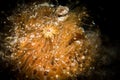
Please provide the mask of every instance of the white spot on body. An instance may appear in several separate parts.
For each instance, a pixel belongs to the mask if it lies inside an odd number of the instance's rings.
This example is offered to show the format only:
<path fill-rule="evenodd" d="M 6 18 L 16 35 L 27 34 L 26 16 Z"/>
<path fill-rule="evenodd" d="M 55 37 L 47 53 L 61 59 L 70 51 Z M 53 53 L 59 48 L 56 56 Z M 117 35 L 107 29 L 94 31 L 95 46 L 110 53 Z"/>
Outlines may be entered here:
<path fill-rule="evenodd" d="M 65 6 L 58 6 L 56 10 L 56 14 L 60 16 L 65 15 L 69 12 L 69 8 Z"/>
<path fill-rule="evenodd" d="M 68 17 L 68 15 L 64 16 L 58 17 L 57 21 L 58 19 L 58 22 L 65 21 Z"/>
<path fill-rule="evenodd" d="M 71 65 L 73 68 L 76 64 L 75 63 L 71 63 Z"/>
<path fill-rule="evenodd" d="M 78 43 L 76 44 L 81 44 L 81 41 L 78 40 L 74 42 Z"/>
<path fill-rule="evenodd" d="M 25 40 L 26 42 L 26 37 L 22 37 L 20 38 L 19 39 L 20 43 L 24 42 Z"/>
<path fill-rule="evenodd" d="M 95 67 L 92 67 L 92 69 L 95 69 Z"/>
<path fill-rule="evenodd" d="M 67 72 L 68 75 L 70 75 L 70 72 Z"/>
<path fill-rule="evenodd" d="M 21 60 L 20 62 L 17 64 L 21 64 Z"/>
<path fill-rule="evenodd" d="M 35 44 L 36 43 L 32 42 L 31 45 L 34 46 Z"/>
<path fill-rule="evenodd" d="M 37 58 L 36 56 L 33 56 L 33 60 Z"/>
<path fill-rule="evenodd" d="M 56 77 L 57 80 L 59 76 L 59 75 L 54 76 Z"/>
<path fill-rule="evenodd" d="M 52 4 L 50 4 L 46 2 L 39 5 L 41 6 L 45 6 L 50 7 L 54 7 L 54 5 Z"/>
<path fill-rule="evenodd" d="M 83 66 L 83 64 L 80 64 L 81 69 Z"/>
<path fill-rule="evenodd" d="M 33 35 L 32 33 L 30 36 L 31 39 L 35 37 L 34 33 Z"/>
<path fill-rule="evenodd" d="M 82 56 L 81 59 L 85 59 L 85 56 Z"/>

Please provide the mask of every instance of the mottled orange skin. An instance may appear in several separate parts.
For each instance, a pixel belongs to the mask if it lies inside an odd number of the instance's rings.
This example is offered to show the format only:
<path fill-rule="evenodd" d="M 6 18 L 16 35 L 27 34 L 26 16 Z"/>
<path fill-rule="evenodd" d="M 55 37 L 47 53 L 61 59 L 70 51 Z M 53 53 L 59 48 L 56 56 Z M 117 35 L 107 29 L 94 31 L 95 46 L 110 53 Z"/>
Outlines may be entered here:
<path fill-rule="evenodd" d="M 99 46 L 98 43 L 99 45 L 98 33 L 95 33 L 92 37 L 88 36 L 84 29 L 82 27 L 81 20 L 84 16 L 88 16 L 86 15 L 85 11 L 81 11 L 78 15 L 76 12 L 69 12 L 65 15 L 60 17 L 55 13 L 55 8 L 50 6 L 39 6 L 39 4 L 35 5 L 33 5 L 28 8 L 27 7 L 23 10 L 22 10 L 17 14 L 15 14 L 9 17 L 8 20 L 13 23 L 14 28 L 13 26 L 12 32 L 13 31 L 15 35 L 10 37 L 14 38 L 13 39 L 10 43 L 14 42 L 13 43 L 10 48 L 12 53 L 11 56 L 12 61 L 19 70 L 17 78 L 19 80 L 27 80 L 31 79 L 40 80 L 66 80 L 69 78 L 73 78 L 89 69 L 91 65 L 92 62 L 94 62 L 94 56 L 97 52 L 97 48 L 96 45 Z M 62 21 L 58 20 L 62 18 Z"/>

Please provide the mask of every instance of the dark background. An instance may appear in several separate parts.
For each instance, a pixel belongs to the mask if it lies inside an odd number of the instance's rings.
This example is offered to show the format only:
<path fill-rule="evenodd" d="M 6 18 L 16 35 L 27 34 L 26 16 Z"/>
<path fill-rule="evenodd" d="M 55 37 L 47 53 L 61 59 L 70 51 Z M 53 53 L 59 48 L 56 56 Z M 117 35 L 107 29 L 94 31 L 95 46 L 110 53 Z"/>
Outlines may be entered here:
<path fill-rule="evenodd" d="M 97 25 L 99 26 L 101 33 L 102 44 L 105 48 L 105 53 L 107 53 L 107 59 L 106 59 L 102 61 L 107 63 L 103 64 L 102 65 L 102 71 L 98 74 L 101 75 L 101 77 L 97 75 L 93 75 L 94 78 L 90 80 L 96 79 L 94 80 L 120 80 L 120 64 L 120 49 L 120 33 L 119 24 L 120 22 L 118 22 L 119 20 L 119 6 L 117 5 L 120 5 L 116 0 L 80 0 L 78 4 L 74 3 L 78 0 L 58 0 L 58 3 L 54 0 L 50 0 L 55 4 L 67 5 L 65 4 L 70 3 L 75 7 L 76 6 L 78 6 L 82 5 L 86 6 L 89 11 L 90 14 L 93 18 L 96 24 Z M 11 11 L 15 9 L 18 3 L 21 4 L 23 3 L 34 2 L 35 0 L 4 0 L 0 0 L 0 31 L 2 31 L 3 22 L 6 18 L 7 16 L 11 15 Z M 4 71 L 0 71 L 0 78 L 5 78 L 0 80 L 9 80 L 10 75 L 7 74 L 6 70 Z M 37 0 L 35 1 L 45 1 L 43 0 Z M 104 75 L 104 71 L 108 72 Z M 79 78 L 78 78 L 78 79 L 82 80 Z M 1 68 L 0 70 L 2 70 Z M 6 78 L 7 77 L 9 78 Z M 101 78 L 102 77 L 104 78 Z"/>

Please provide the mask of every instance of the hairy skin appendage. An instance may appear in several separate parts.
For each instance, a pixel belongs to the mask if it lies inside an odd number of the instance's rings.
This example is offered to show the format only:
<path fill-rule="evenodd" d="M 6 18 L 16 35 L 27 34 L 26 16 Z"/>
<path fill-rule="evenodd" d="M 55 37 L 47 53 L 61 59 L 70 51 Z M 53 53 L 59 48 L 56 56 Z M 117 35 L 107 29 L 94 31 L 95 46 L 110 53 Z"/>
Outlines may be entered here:
<path fill-rule="evenodd" d="M 88 25 L 88 29 L 88 30 L 83 27 L 86 23 L 85 22 L 89 16 L 87 13 L 87 11 L 79 7 L 77 11 L 71 10 L 66 6 L 58 5 L 60 6 L 55 6 L 51 4 L 45 3 L 40 4 L 38 3 L 32 3 L 34 4 L 24 5 L 21 7 L 17 8 L 17 10 L 11 16 L 7 17 L 9 24 L 10 25 L 6 25 L 11 27 L 6 34 L 2 34 L 2 32 L 0 35 L 4 36 L 3 39 L 3 44 L 4 48 L 5 49 L 1 50 L 4 54 L 4 59 L 7 59 L 9 63 L 11 63 L 12 66 L 11 71 L 16 71 L 15 76 L 16 80 L 76 80 L 77 76 L 84 74 L 93 69 L 94 69 L 94 66 L 92 65 L 95 61 L 96 57 L 99 53 L 100 39 L 99 34 L 99 30 L 95 30 L 89 29 L 93 27 Z"/>

